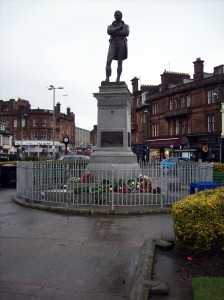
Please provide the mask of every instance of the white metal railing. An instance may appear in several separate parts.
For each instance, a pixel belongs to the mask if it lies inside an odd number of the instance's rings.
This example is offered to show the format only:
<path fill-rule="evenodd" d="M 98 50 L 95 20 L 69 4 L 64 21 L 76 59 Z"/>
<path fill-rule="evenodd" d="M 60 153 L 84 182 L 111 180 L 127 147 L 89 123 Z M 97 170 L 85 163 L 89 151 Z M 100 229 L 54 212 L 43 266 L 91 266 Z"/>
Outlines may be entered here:
<path fill-rule="evenodd" d="M 17 196 L 29 201 L 37 202 L 68 207 L 80 205 L 90 205 L 111 206 L 112 210 L 116 206 L 134 206 L 155 205 L 163 207 L 163 205 L 169 205 L 183 198 L 189 194 L 190 186 L 190 182 L 201 181 L 212 181 L 213 169 L 211 164 L 199 163 L 181 164 L 177 166 L 169 172 L 165 172 L 161 168 L 159 164 L 147 164 L 141 165 L 139 170 L 126 170 L 125 168 L 115 171 L 112 165 L 110 169 L 100 168 L 86 171 L 86 166 L 88 162 L 82 161 L 78 162 L 56 161 L 50 161 L 48 162 L 18 162 L 17 167 Z"/>

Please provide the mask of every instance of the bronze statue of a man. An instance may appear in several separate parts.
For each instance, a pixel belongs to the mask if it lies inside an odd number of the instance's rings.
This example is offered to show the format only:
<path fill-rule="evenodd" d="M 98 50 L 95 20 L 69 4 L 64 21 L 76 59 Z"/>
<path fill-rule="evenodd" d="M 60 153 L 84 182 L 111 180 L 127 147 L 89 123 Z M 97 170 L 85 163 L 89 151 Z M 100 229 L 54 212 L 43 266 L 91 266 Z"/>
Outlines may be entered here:
<path fill-rule="evenodd" d="M 109 78 L 111 75 L 111 65 L 113 60 L 117 60 L 118 61 L 117 72 L 117 77 L 116 81 L 119 82 L 122 71 L 122 64 L 123 60 L 127 59 L 127 38 L 126 38 L 129 34 L 129 27 L 122 19 L 122 14 L 120 11 L 116 11 L 114 15 L 115 19 L 116 20 L 112 22 L 112 24 L 108 26 L 107 31 L 107 32 L 110 36 L 109 42 L 110 42 L 107 59 L 106 68 L 106 81 L 109 82 Z"/>

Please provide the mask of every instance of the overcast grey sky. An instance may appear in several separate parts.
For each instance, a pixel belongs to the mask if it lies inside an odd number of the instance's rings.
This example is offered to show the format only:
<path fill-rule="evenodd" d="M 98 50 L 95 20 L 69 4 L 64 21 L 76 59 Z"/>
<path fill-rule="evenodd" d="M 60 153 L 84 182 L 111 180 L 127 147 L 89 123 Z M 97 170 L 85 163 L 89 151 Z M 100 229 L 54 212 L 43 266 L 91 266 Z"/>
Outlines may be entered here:
<path fill-rule="evenodd" d="M 198 57 L 204 60 L 205 72 L 213 72 L 213 68 L 224 63 L 224 0 L 60 0 L 0 0 L 0 100 L 5 100 L 22 98 L 30 101 L 32 108 L 52 109 L 53 103 L 53 93 L 46 88 L 51 84 L 56 87 L 63 86 L 64 90 L 56 90 L 56 102 L 60 102 L 62 112 L 66 112 L 66 108 L 70 107 L 76 116 L 76 126 L 90 130 L 97 124 L 97 101 L 92 94 L 99 91 L 98 87 L 105 78 L 105 67 L 108 45 L 107 27 L 114 19 L 114 13 L 117 9 L 123 12 L 123 19 L 130 27 L 130 35 L 128 39 L 128 59 L 124 61 L 121 80 L 126 82 L 131 90 L 131 84 L 130 80 L 136 76 L 141 78 L 141 84 L 159 84 L 161 75 L 164 69 L 177 72 L 185 72 L 193 75 L 193 62 Z M 116 64 L 115 60 L 112 64 L 112 82 L 116 77 Z"/>

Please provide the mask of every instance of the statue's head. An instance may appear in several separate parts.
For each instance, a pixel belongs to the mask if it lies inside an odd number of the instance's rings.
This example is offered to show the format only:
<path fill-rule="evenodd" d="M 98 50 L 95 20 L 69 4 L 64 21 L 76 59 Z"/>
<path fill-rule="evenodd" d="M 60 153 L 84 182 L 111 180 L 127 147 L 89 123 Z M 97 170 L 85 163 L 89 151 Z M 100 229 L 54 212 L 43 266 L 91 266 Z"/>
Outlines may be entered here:
<path fill-rule="evenodd" d="M 118 10 L 116 12 L 115 10 L 114 16 L 116 20 L 121 20 L 122 18 L 122 12 Z"/>

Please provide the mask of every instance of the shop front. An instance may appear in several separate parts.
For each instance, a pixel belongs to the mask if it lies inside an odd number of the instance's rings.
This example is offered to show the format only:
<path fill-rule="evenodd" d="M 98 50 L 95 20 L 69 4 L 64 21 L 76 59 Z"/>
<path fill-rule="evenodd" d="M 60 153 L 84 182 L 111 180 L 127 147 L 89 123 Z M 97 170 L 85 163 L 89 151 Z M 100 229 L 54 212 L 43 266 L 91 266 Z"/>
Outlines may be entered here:
<path fill-rule="evenodd" d="M 185 152 L 187 152 L 188 144 L 188 139 L 185 137 L 177 137 L 173 138 L 165 138 L 153 139 L 147 140 L 147 146 L 149 150 L 149 160 L 154 161 L 160 161 L 165 158 L 167 158 L 171 156 L 183 156 L 178 153 L 178 155 L 174 155 L 174 150 L 180 150 L 185 149 Z"/>
<path fill-rule="evenodd" d="M 15 142 L 15 146 L 16 148 L 21 150 L 24 157 L 26 156 L 31 157 L 29 156 L 34 156 L 38 158 L 38 159 L 42 156 L 51 156 L 53 152 L 53 141 L 51 140 L 18 140 L 16 141 Z M 59 151 L 59 147 L 60 147 L 65 144 L 61 144 L 59 141 L 54 141 L 54 145 L 57 153 Z"/>
<path fill-rule="evenodd" d="M 189 144 L 190 144 L 192 148 L 197 148 L 196 156 L 198 156 L 196 158 L 202 161 L 215 162 L 223 162 L 224 156 L 224 150 L 222 140 L 219 134 L 208 134 L 206 135 L 189 136 Z"/>

